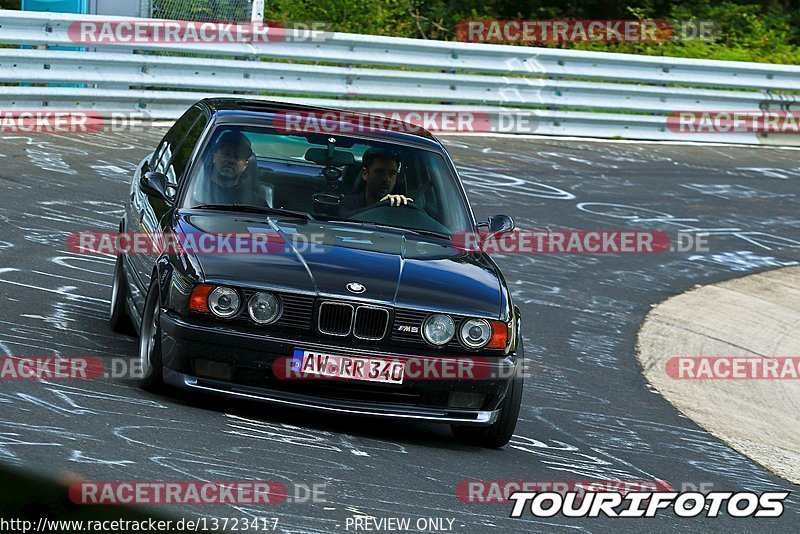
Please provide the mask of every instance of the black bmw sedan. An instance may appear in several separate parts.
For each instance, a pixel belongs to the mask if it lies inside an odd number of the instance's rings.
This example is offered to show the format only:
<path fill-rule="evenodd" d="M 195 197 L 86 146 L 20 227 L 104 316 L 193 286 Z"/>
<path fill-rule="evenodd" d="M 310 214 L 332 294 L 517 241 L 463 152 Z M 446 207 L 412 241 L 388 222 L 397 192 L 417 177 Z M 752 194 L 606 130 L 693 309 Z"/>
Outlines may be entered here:
<path fill-rule="evenodd" d="M 117 254 L 109 321 L 116 331 L 138 331 L 143 389 L 154 390 L 168 386 L 321 411 L 449 423 L 457 439 L 480 446 L 502 447 L 513 435 L 521 401 L 523 354 L 519 314 L 500 270 L 488 254 L 454 245 L 456 235 L 497 236 L 514 230 L 510 217 L 497 215 L 478 225 L 449 154 L 435 137 L 419 127 L 400 127 L 360 114 L 256 100 L 208 99 L 193 105 L 168 131 L 154 151 L 137 166 L 120 224 L 120 235 L 143 237 L 161 246 L 155 251 Z"/>

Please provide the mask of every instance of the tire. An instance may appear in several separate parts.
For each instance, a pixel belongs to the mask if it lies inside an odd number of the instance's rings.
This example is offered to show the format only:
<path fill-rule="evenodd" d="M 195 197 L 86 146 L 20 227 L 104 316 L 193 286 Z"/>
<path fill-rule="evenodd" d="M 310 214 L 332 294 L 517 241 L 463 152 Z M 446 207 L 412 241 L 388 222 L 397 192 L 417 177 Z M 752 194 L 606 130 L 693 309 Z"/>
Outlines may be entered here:
<path fill-rule="evenodd" d="M 451 430 L 458 441 L 466 444 L 488 448 L 500 448 L 507 444 L 513 435 L 517 422 L 521 404 L 524 381 L 522 377 L 516 377 L 512 380 L 506 395 L 500 405 L 500 412 L 494 424 L 484 427 L 451 425 Z"/>
<path fill-rule="evenodd" d="M 131 335 L 135 334 L 133 324 L 127 311 L 126 304 L 128 293 L 128 285 L 123 271 L 122 256 L 118 255 L 115 263 L 115 267 L 113 277 L 111 301 L 109 315 L 109 322 L 112 329 L 116 332 Z"/>
<path fill-rule="evenodd" d="M 142 389 L 153 392 L 160 391 L 163 387 L 163 367 L 161 349 L 160 313 L 161 309 L 159 291 L 155 278 L 148 292 L 145 304 L 139 339 L 139 356 L 142 372 L 139 384 Z"/>

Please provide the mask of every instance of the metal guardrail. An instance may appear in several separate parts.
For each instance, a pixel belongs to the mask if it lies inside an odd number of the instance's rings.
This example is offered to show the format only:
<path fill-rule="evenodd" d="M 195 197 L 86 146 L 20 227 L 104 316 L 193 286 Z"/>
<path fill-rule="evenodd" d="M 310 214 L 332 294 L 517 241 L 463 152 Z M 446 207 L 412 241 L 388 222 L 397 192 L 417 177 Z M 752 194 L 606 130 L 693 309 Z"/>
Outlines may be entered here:
<path fill-rule="evenodd" d="M 46 87 L 0 86 L 0 109 L 82 109 L 103 112 L 145 111 L 155 118 L 174 119 L 192 102 L 208 95 L 272 94 L 278 99 L 356 109 L 452 109 L 452 105 L 471 110 L 528 109 L 537 118 L 535 133 L 641 139 L 781 144 L 793 142 L 792 136 L 761 136 L 753 134 L 714 134 L 683 136 L 667 129 L 665 114 L 676 111 L 747 111 L 785 109 L 794 105 L 799 96 L 774 91 L 800 91 L 800 67 L 617 54 L 513 46 L 434 41 L 349 34 L 327 34 L 324 40 L 292 41 L 301 37 L 300 32 L 289 32 L 289 41 L 253 44 L 180 45 L 159 43 L 103 44 L 99 51 L 52 50 L 56 46 L 82 46 L 70 39 L 68 29 L 76 20 L 96 22 L 145 19 L 0 10 L 0 43 L 44 48 L 40 49 L 0 48 L 0 82 L 7 84 L 81 84 L 77 87 Z M 189 52 L 214 58 L 178 57 L 168 55 Z M 449 106 L 424 104 L 445 101 Z"/>

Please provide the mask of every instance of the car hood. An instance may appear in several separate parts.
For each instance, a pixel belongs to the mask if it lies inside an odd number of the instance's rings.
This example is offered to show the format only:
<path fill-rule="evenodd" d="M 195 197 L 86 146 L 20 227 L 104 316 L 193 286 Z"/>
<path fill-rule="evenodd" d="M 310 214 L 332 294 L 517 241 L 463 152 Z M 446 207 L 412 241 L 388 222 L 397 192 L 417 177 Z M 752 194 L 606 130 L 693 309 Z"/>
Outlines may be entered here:
<path fill-rule="evenodd" d="M 289 220 L 227 213 L 184 212 L 178 215 L 176 230 L 180 233 L 270 233 L 268 253 L 241 254 L 195 254 L 206 281 L 257 288 L 312 293 L 318 296 L 356 298 L 390 305 L 496 318 L 502 314 L 503 290 L 500 275 L 494 263 L 484 256 L 460 253 L 446 242 L 393 231 L 333 222 Z M 365 289 L 358 295 L 346 289 L 351 283 L 361 284 Z"/>

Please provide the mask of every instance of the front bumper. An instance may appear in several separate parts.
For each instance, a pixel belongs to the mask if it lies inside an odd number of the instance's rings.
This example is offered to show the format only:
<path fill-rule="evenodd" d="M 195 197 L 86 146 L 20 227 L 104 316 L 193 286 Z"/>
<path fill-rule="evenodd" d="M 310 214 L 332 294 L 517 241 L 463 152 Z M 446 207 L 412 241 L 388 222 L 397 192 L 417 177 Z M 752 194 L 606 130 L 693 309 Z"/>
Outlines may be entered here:
<path fill-rule="evenodd" d="M 272 370 L 274 363 L 292 355 L 295 349 L 353 356 L 388 358 L 401 360 L 424 358 L 420 356 L 321 343 L 319 339 L 294 335 L 281 338 L 268 336 L 263 333 L 177 315 L 169 312 L 161 312 L 162 350 L 165 383 L 181 388 L 276 404 L 338 413 L 472 425 L 489 425 L 495 421 L 499 412 L 499 407 L 518 365 L 516 355 L 483 359 L 492 369 L 487 378 L 407 378 L 401 385 L 381 383 L 339 380 L 287 380 L 276 377 Z M 229 380 L 199 375 L 195 365 L 196 359 L 228 364 L 233 371 Z M 470 409 L 449 405 L 452 392 L 484 395 L 483 404 Z"/>
<path fill-rule="evenodd" d="M 488 425 L 494 423 L 500 410 L 484 411 L 439 410 L 375 404 L 366 405 L 362 403 L 337 401 L 306 395 L 272 391 L 267 389 L 243 386 L 225 382 L 194 377 L 164 368 L 164 379 L 166 383 L 184 389 L 220 394 L 227 396 L 295 407 L 343 414 L 386 417 L 402 419 L 434 421 L 438 422 L 479 425 Z"/>

